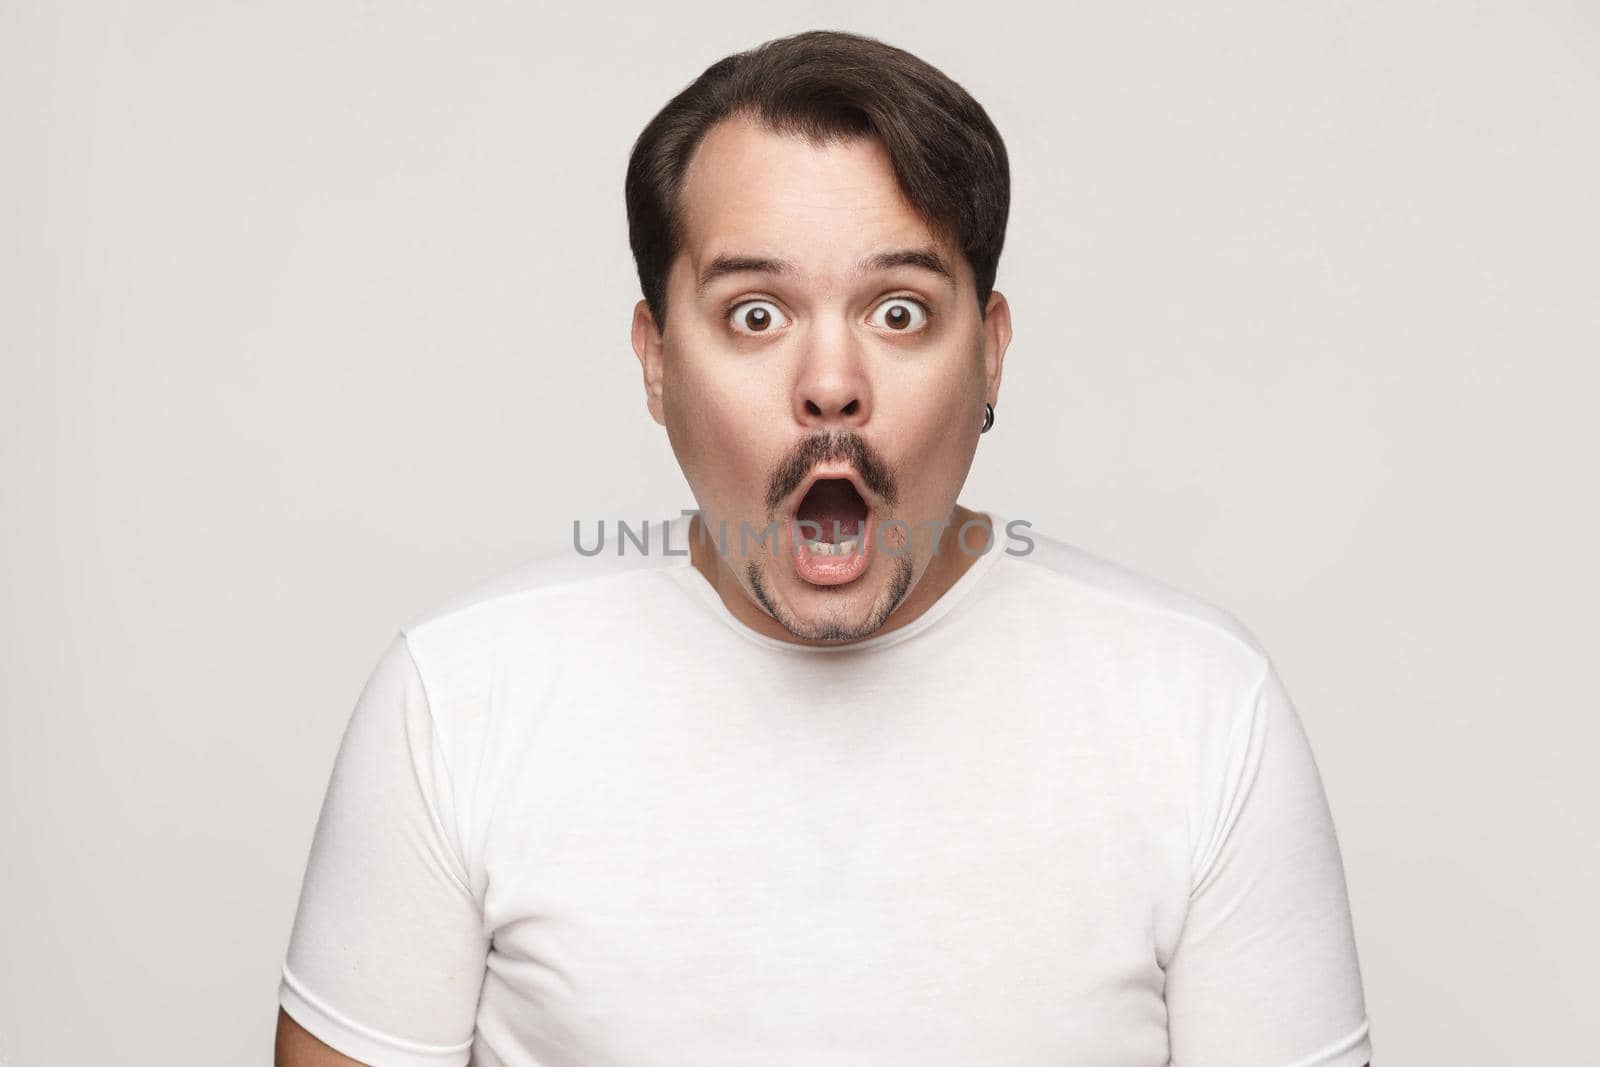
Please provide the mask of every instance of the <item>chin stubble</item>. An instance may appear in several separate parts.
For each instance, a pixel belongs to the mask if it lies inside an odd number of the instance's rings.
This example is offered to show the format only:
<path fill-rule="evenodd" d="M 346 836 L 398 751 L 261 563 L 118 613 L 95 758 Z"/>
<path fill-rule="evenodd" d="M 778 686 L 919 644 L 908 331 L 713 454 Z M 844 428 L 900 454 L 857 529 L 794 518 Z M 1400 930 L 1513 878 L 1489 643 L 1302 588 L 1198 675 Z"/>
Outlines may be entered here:
<path fill-rule="evenodd" d="M 806 626 L 779 610 L 767 591 L 759 562 L 753 559 L 746 562 L 746 576 L 755 599 L 767 614 L 795 636 L 805 640 L 826 641 L 854 641 L 867 637 L 879 630 L 907 595 L 912 585 L 914 569 L 910 553 L 893 558 L 894 566 L 886 596 L 882 597 L 867 621 L 858 627 L 848 627 L 830 620 L 817 626 Z"/>

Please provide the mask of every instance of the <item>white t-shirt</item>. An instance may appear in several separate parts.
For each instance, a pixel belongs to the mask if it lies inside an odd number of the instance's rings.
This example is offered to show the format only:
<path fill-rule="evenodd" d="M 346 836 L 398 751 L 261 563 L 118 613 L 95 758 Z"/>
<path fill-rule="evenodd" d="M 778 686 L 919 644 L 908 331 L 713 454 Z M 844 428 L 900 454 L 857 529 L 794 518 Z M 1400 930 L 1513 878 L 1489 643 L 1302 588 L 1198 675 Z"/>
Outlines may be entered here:
<path fill-rule="evenodd" d="M 657 525 L 649 554 L 561 555 L 531 565 L 402 629 L 354 706 L 315 831 L 279 990 L 281 1006 L 316 1037 L 357 1060 L 396 1067 L 991 1067 L 1361 1067 L 1372 1053 L 1342 865 L 1324 790 L 1297 715 L 1262 645 L 1228 612 L 1065 543 L 1028 530 L 1034 549 L 1003 536 L 918 620 L 849 646 L 798 646 L 761 635 L 735 618 L 687 557 L 687 519 L 676 519 L 664 555 Z"/>

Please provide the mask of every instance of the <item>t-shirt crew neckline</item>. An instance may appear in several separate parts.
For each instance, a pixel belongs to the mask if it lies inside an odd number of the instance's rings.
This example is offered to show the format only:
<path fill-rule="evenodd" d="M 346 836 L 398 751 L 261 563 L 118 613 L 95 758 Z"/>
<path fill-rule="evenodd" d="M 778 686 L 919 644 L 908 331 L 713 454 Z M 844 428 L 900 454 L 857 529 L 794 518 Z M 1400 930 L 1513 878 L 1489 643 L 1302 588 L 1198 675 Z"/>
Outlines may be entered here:
<path fill-rule="evenodd" d="M 801 654 L 829 654 L 883 649 L 914 637 L 945 617 L 979 585 L 1006 550 L 999 533 L 1006 528 L 1006 518 L 991 510 L 978 510 L 978 514 L 987 516 L 993 533 L 989 550 L 983 554 L 931 605 L 916 620 L 890 631 L 852 642 L 828 645 L 803 644 L 772 637 L 755 630 L 732 613 L 710 581 L 694 566 L 687 551 L 681 556 L 674 554 L 675 563 L 668 571 L 685 589 L 702 601 L 713 614 L 742 637 L 766 648 Z M 671 521 L 672 530 L 669 544 L 688 546 L 691 516 L 685 515 Z"/>

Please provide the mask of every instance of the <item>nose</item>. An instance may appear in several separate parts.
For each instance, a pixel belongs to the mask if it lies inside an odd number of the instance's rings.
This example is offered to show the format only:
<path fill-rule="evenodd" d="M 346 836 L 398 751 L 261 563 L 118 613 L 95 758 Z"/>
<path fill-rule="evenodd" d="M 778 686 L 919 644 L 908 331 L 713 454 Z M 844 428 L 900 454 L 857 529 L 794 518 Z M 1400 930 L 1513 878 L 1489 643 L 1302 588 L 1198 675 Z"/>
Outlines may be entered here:
<path fill-rule="evenodd" d="M 811 429 L 858 428 L 871 416 L 871 396 L 865 370 L 858 356 L 847 348 L 830 346 L 829 350 L 810 353 L 798 374 L 793 399 L 794 413 L 798 424 Z"/>

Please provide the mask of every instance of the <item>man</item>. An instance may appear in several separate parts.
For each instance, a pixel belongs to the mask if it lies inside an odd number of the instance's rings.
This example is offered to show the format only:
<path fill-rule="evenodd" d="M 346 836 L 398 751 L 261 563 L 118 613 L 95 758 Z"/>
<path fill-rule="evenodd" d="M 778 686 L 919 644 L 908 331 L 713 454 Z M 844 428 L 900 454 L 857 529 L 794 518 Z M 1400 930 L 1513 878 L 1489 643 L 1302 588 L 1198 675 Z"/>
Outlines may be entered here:
<path fill-rule="evenodd" d="M 1009 520 L 956 503 L 982 433 L 994 424 L 1011 312 L 993 283 L 1010 201 L 1005 146 L 982 109 L 953 81 L 909 54 L 865 37 L 815 31 L 715 63 L 652 121 L 635 144 L 625 191 L 643 293 L 631 325 L 650 413 L 665 429 L 699 507 L 649 538 L 544 560 L 429 614 L 396 637 L 354 709 L 323 804 L 280 985 L 279 1064 L 577 1066 L 892 1065 L 1361 1067 L 1371 1048 L 1340 857 L 1322 786 L 1296 713 L 1264 649 L 1230 614 Z"/>

